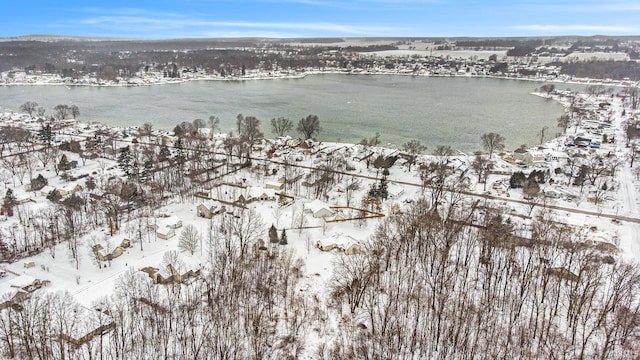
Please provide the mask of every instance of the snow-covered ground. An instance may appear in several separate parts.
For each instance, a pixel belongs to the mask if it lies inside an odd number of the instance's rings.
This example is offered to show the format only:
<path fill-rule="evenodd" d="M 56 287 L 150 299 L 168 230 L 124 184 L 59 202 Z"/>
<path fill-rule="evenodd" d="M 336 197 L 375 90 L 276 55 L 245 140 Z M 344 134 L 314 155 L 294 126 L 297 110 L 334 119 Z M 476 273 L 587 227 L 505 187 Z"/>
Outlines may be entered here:
<path fill-rule="evenodd" d="M 179 240 L 185 228 L 192 226 L 199 232 L 201 241 L 193 255 L 180 251 L 185 268 L 198 269 L 209 260 L 208 236 L 211 220 L 199 217 L 196 207 L 202 202 L 196 198 L 178 201 L 177 195 L 168 204 L 141 218 L 139 213 L 130 218 L 125 215 L 119 232 L 112 236 L 106 226 L 90 231 L 79 240 L 77 260 L 73 260 L 71 246 L 66 242 L 58 244 L 53 251 L 47 249 L 36 255 L 25 257 L 16 262 L 4 265 L 7 275 L 0 280 L 0 289 L 11 289 L 10 283 L 23 274 L 50 282 L 45 291 L 69 291 L 83 306 L 90 307 L 101 298 L 112 293 L 121 276 L 129 271 L 137 272 L 146 267 L 163 268 L 167 252 L 179 249 Z M 604 143 L 590 155 L 615 156 L 621 161 L 612 184 L 614 191 L 608 191 L 602 203 L 595 204 L 587 199 L 589 187 L 580 195 L 577 187 L 566 184 L 564 175 L 551 176 L 558 181 L 552 186 L 576 194 L 576 198 L 539 198 L 533 208 L 521 190 L 496 187 L 491 185 L 509 179 L 509 175 L 491 173 L 485 184 L 477 182 L 476 176 L 469 169 L 474 157 L 463 155 L 452 156 L 449 160 L 462 173 L 468 171 L 470 183 L 469 196 L 473 199 L 481 199 L 503 208 L 505 215 L 526 223 L 544 209 L 557 221 L 586 230 L 589 240 L 617 245 L 622 258 L 637 262 L 640 257 L 640 211 L 638 191 L 640 187 L 637 175 L 625 159 L 630 149 L 624 145 L 624 122 L 630 115 L 624 116 L 621 98 L 611 98 L 611 128 L 617 141 L 611 144 Z M 316 294 L 324 300 L 329 296 L 327 286 L 333 275 L 334 263 L 338 257 L 349 256 L 336 251 L 322 251 L 316 247 L 317 241 L 341 234 L 363 244 L 372 236 L 379 220 L 329 222 L 304 212 L 305 204 L 314 198 L 312 188 L 298 191 L 292 204 L 280 208 L 275 200 L 258 200 L 248 205 L 258 214 L 264 226 L 264 239 L 268 239 L 267 228 L 273 224 L 280 231 L 287 229 L 288 245 L 304 263 L 304 274 L 298 290 Z M 356 158 L 369 152 L 385 156 L 397 154 L 397 149 L 365 148 L 361 145 L 322 143 L 314 145 L 323 150 L 316 153 L 297 150 L 282 155 L 296 158 L 291 165 L 306 173 L 323 164 L 332 156 L 341 155 L 351 167 L 337 186 L 327 192 L 326 204 L 343 207 L 349 202 L 344 187 L 349 179 L 358 179 L 359 186 L 350 197 L 352 207 L 361 207 L 360 201 L 381 175 L 381 171 Z M 390 169 L 388 180 L 396 197 L 382 203 L 382 214 L 389 215 L 393 206 L 403 208 L 423 195 L 420 176 L 415 165 L 411 171 L 400 161 Z M 69 175 L 94 174 L 99 177 L 122 176 L 114 160 L 95 159 L 71 171 Z M 146 227 L 141 242 L 134 240 L 141 224 L 161 224 L 170 215 L 181 220 L 182 226 L 175 231 L 175 236 L 165 240 Z M 25 192 L 25 187 L 15 186 L 17 198 L 29 196 L 32 201 L 20 208 L 33 216 L 44 214 L 50 203 L 41 192 Z M 569 135 L 582 133 L 584 128 L 575 129 L 570 127 L 565 135 L 544 143 L 541 149 L 531 149 L 532 158 L 539 152 L 566 156 L 566 152 L 575 150 L 564 147 Z M 240 179 L 250 185 L 262 186 L 268 183 L 277 183 L 277 176 L 246 169 L 235 173 L 229 181 Z M 112 260 L 99 262 L 95 258 L 93 247 L 98 242 L 111 251 L 125 239 L 133 240 L 132 247 L 124 248 L 122 255 Z M 514 154 L 495 155 L 495 170 L 510 172 L 525 169 L 523 165 L 507 160 Z M 553 171 L 566 165 L 566 158 L 534 162 L 525 170 L 542 169 Z M 30 231 L 18 228 L 16 217 L 5 217 L 0 224 L 10 239 L 14 232 Z M 69 184 L 49 170 L 37 168 L 35 172 L 46 174 L 50 186 L 59 189 Z M 335 212 L 343 212 L 328 219 L 338 220 L 355 216 L 358 211 L 333 208 Z M 273 159 L 271 165 L 284 174 L 281 157 Z M 12 175 L 5 178 L 5 189 L 19 183 Z M 436 158 L 427 155 L 419 157 L 418 162 L 427 163 Z M 263 153 L 252 153 L 255 159 L 266 157 Z M 81 160 L 68 152 L 71 160 Z M 542 191 L 551 184 L 543 184 Z M 217 216 L 234 216 L 229 213 Z M 309 342 L 319 341 L 311 337 Z"/>

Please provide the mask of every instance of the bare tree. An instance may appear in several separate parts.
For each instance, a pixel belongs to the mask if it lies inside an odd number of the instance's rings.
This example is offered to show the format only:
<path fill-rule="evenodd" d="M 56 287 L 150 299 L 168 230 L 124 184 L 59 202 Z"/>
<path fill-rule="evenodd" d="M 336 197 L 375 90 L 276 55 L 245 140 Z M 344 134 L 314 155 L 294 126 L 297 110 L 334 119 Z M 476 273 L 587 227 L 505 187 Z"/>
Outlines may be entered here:
<path fill-rule="evenodd" d="M 150 122 L 146 122 L 142 124 L 138 130 L 139 136 L 143 137 L 147 136 L 146 137 L 150 138 L 151 134 L 152 136 L 153 128 L 153 124 L 150 123 Z"/>
<path fill-rule="evenodd" d="M 557 127 L 561 128 L 563 131 L 563 133 L 566 133 L 568 127 L 569 127 L 571 119 L 569 115 L 565 114 L 563 115 L 561 115 L 557 120 Z"/>
<path fill-rule="evenodd" d="M 417 155 L 421 153 L 422 151 L 426 150 L 426 146 L 422 145 L 419 140 L 410 140 L 403 145 L 403 150 L 408 153 L 408 157 L 407 162 L 409 171 L 411 171 L 411 167 L 416 161 Z"/>
<path fill-rule="evenodd" d="M 293 128 L 293 122 L 289 119 L 284 117 L 280 117 L 278 118 L 272 118 L 271 120 L 271 124 L 272 130 L 277 136 L 281 137 L 283 136 L 289 131 Z"/>
<path fill-rule="evenodd" d="M 547 134 L 548 128 L 548 126 L 543 126 L 539 132 L 536 134 L 539 136 L 540 140 L 540 144 L 541 146 L 544 142 L 545 138 Z"/>
<path fill-rule="evenodd" d="M 78 106 L 76 105 L 72 105 L 70 106 L 69 107 L 69 112 L 73 119 L 75 119 L 80 115 L 80 111 Z"/>
<path fill-rule="evenodd" d="M 184 227 L 180 236 L 178 245 L 181 250 L 189 252 L 192 256 L 197 251 L 200 246 L 201 240 L 201 236 L 193 224 L 189 224 Z"/>
<path fill-rule="evenodd" d="M 486 191 L 486 184 L 488 176 L 490 173 L 493 166 L 491 162 L 485 157 L 483 155 L 481 151 L 477 151 L 473 154 L 475 154 L 474 159 L 471 164 L 471 167 L 478 176 L 478 182 L 483 182 L 483 190 Z"/>
<path fill-rule="evenodd" d="M 54 115 L 57 120 L 65 120 L 69 115 L 70 109 L 68 105 L 60 104 L 54 107 L 55 114 Z"/>
<path fill-rule="evenodd" d="M 236 217 L 229 215 L 225 217 L 224 225 L 225 231 L 234 241 L 240 250 L 240 256 L 245 256 L 250 245 L 264 234 L 264 225 L 261 217 L 254 209 L 240 210 L 240 214 Z"/>
<path fill-rule="evenodd" d="M 248 116 L 243 119 L 241 124 L 241 128 L 240 135 L 241 139 L 247 143 L 249 147 L 249 153 L 255 141 L 255 140 L 264 136 L 260 128 L 260 120 L 253 116 Z"/>
<path fill-rule="evenodd" d="M 306 139 L 311 139 L 321 131 L 320 123 L 319 119 L 317 115 L 308 115 L 306 118 L 302 118 L 299 122 L 297 126 L 297 131 L 303 134 Z"/>
<path fill-rule="evenodd" d="M 211 138 L 213 138 L 213 136 L 216 130 L 220 128 L 220 120 L 217 116 L 213 115 L 212 115 L 208 118 L 211 134 Z"/>
<path fill-rule="evenodd" d="M 20 106 L 20 110 L 25 112 L 29 114 L 30 118 L 34 113 L 38 107 L 38 102 L 28 101 L 26 102 Z"/>
<path fill-rule="evenodd" d="M 492 132 L 488 132 L 490 133 L 485 133 L 481 135 L 481 141 L 484 148 L 486 150 L 489 152 L 489 158 L 491 159 L 494 151 L 499 151 L 505 148 L 504 143 L 505 139 L 502 135 Z"/>

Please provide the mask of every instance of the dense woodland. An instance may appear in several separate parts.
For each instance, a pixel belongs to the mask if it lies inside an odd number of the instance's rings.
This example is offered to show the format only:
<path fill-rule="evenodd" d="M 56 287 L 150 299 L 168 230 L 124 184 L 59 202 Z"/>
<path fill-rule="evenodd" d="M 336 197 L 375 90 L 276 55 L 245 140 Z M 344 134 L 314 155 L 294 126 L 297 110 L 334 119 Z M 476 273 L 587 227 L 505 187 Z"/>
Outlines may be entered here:
<path fill-rule="evenodd" d="M 132 271 L 121 277 L 116 293 L 98 304 L 103 312 L 84 317 L 71 296 L 63 293 L 43 293 L 0 313 L 0 347 L 6 356 L 37 359 L 136 358 L 219 358 L 232 359 L 297 358 L 302 352 L 310 350 L 320 358 L 343 359 L 347 358 L 398 359 L 429 358 L 493 359 L 497 358 L 568 359 L 582 358 L 631 359 L 640 352 L 640 274 L 634 265 L 607 262 L 605 252 L 580 246 L 583 235 L 541 214 L 529 231 L 504 221 L 498 209 L 460 206 L 465 197 L 453 194 L 454 203 L 436 211 L 423 200 L 382 222 L 361 256 L 339 257 L 328 298 L 298 290 L 304 264 L 280 245 L 266 250 L 249 250 L 241 245 L 249 226 L 259 221 L 248 209 L 235 224 L 214 222 L 205 237 L 213 244 L 204 276 L 191 283 L 155 284 L 142 272 Z M 114 328 L 85 344 L 75 345 L 59 335 L 99 326 Z M 166 263 L 176 264 L 179 260 L 176 252 L 166 254 Z M 321 340 L 310 349 L 307 340 L 316 337 Z M 340 320 L 337 328 L 331 324 L 332 317 Z M 220 231 L 227 231 L 221 242 L 217 239 Z M 474 218 L 472 227 L 463 221 Z"/>

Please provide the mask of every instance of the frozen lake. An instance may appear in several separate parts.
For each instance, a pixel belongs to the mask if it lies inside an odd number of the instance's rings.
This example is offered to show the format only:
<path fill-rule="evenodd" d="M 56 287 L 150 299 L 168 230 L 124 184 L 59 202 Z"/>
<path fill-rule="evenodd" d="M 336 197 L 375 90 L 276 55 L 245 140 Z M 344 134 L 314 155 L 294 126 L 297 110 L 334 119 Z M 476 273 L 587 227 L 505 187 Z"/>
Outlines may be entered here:
<path fill-rule="evenodd" d="M 56 104 L 75 104 L 81 109 L 80 121 L 99 122 L 112 126 L 132 126 L 151 122 L 155 129 L 172 129 L 177 123 L 215 115 L 220 118 L 223 130 L 234 130 L 236 114 L 251 115 L 261 119 L 263 130 L 270 135 L 269 120 L 274 117 L 286 116 L 295 122 L 310 114 L 318 114 L 322 129 L 318 140 L 356 142 L 365 137 L 370 139 L 378 130 L 383 144 L 400 145 L 410 139 L 418 139 L 430 149 L 442 144 L 469 152 L 481 149 L 480 134 L 487 132 L 498 132 L 506 137 L 507 148 L 513 149 L 522 144 L 537 144 L 536 133 L 544 126 L 550 127 L 549 136 L 556 133 L 556 120 L 562 113 L 562 106 L 554 101 L 530 95 L 542 83 L 488 78 L 468 78 L 420 77 L 385 75 L 352 75 L 328 74 L 308 76 L 302 79 L 253 80 L 247 81 L 195 81 L 176 84 L 132 87 L 0 86 L 0 106 L 16 110 L 26 101 L 36 101 L 50 113 Z"/>

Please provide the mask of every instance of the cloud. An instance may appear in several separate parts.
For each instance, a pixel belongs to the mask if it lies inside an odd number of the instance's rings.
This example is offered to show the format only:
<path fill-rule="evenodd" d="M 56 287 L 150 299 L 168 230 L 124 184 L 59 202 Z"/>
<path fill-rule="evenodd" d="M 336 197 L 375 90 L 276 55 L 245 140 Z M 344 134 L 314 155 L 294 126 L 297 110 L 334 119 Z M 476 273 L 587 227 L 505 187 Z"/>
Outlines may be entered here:
<path fill-rule="evenodd" d="M 611 26 L 603 25 L 581 25 L 577 24 L 571 25 L 550 25 L 532 24 L 530 25 L 526 25 L 510 26 L 511 29 L 550 33 L 570 33 L 574 32 L 585 33 L 605 33 L 632 34 L 640 32 L 640 28 L 632 26 L 621 26 L 615 25 Z"/>
<path fill-rule="evenodd" d="M 598 12 L 602 13 L 607 12 L 640 12 L 640 3 L 636 0 L 631 1 L 627 0 L 609 0 L 607 1 L 597 0 L 534 0 L 520 4 L 529 8 L 536 8 L 545 9 L 549 11 L 576 12 L 584 13 L 587 12 Z"/>
<path fill-rule="evenodd" d="M 262 0 L 263 2 L 283 4 L 293 4 L 333 8 L 345 10 L 381 11 L 417 9 L 424 9 L 426 5 L 438 4 L 447 2 L 449 0 L 351 0 L 347 1 L 343 0 Z"/>
<path fill-rule="evenodd" d="M 403 28 L 380 26 L 365 26 L 324 22 L 279 22 L 229 21 L 210 21 L 182 15 L 157 13 L 133 9 L 122 9 L 111 11 L 106 15 L 90 17 L 80 20 L 80 25 L 110 29 L 116 29 L 121 32 L 129 32 L 129 36 L 158 37 L 164 37 L 171 33 L 189 34 L 194 37 L 225 36 L 224 34 L 231 34 L 235 37 L 242 36 L 264 36 L 268 34 L 279 37 L 285 34 L 292 37 L 328 35 L 333 36 L 375 36 L 399 32 L 408 30 Z"/>

